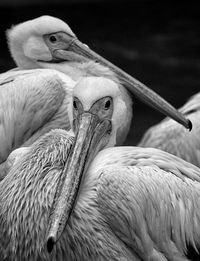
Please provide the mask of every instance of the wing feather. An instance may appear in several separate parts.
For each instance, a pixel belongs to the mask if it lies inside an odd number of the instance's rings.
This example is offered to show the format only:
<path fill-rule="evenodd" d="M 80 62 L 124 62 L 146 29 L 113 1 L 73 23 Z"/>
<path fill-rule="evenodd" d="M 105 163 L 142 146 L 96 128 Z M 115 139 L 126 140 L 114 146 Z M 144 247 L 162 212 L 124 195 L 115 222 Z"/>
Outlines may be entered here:
<path fill-rule="evenodd" d="M 187 249 L 187 244 L 192 244 L 194 248 L 198 249 L 200 232 L 198 225 L 200 221 L 200 183 L 187 178 L 182 179 L 170 172 L 157 167 L 148 165 L 150 166 L 134 166 L 108 167 L 101 170 L 101 176 L 97 191 L 99 208 L 102 214 L 113 231 L 120 239 L 134 251 L 135 251 L 142 257 L 146 253 L 146 260 L 188 260 L 185 256 Z"/>

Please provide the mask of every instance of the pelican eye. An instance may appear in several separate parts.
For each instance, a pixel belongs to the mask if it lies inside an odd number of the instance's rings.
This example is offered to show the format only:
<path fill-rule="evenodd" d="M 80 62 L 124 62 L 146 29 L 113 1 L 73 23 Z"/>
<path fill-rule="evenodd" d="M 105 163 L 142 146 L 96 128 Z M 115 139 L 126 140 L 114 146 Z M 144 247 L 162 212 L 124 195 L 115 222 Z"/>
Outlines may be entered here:
<path fill-rule="evenodd" d="M 104 105 L 104 109 L 107 110 L 110 108 L 111 104 L 111 103 L 110 99 L 106 101 Z"/>
<path fill-rule="evenodd" d="M 73 107 L 76 111 L 78 107 L 77 108 L 77 103 L 74 99 L 73 103 Z"/>
<path fill-rule="evenodd" d="M 52 43 L 56 43 L 57 41 L 57 37 L 54 35 L 50 35 L 49 37 L 49 41 Z"/>

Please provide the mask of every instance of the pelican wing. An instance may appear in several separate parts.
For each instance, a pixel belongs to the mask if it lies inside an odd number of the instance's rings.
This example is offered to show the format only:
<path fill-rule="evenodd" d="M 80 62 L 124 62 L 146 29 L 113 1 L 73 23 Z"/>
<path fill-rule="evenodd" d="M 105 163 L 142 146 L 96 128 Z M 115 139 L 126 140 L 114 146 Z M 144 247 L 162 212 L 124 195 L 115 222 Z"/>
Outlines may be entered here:
<path fill-rule="evenodd" d="M 47 225 L 47 221 L 54 196 L 56 186 L 62 172 L 73 142 L 73 138 L 69 132 L 61 129 L 55 129 L 44 135 L 37 140 L 29 148 L 20 148 L 12 153 L 15 160 L 7 175 L 0 183 L 0 260 L 29 260 L 30 256 L 38 260 L 49 260 L 49 255 L 46 250 L 44 243 Z M 56 257 L 52 259 L 57 260 Z"/>
<path fill-rule="evenodd" d="M 125 154 L 121 153 L 122 164 L 111 165 L 99 170 L 100 174 L 100 178 L 97 190 L 97 198 L 99 209 L 108 224 L 117 237 L 121 239 L 131 250 L 147 260 L 187 260 L 185 256 L 187 249 L 187 244 L 191 244 L 195 248 L 199 248 L 199 241 L 200 231 L 199 227 L 200 217 L 200 184 L 198 180 L 200 175 L 200 169 L 187 162 L 165 152 L 161 152 L 160 157 L 153 155 L 153 151 L 158 153 L 160 150 L 137 148 L 135 153 L 141 157 L 132 155 L 125 147 Z M 113 150 L 111 154 L 118 161 Z M 194 179 L 189 178 L 190 175 L 198 178 Z M 119 154 L 121 149 L 116 148 Z M 147 157 L 148 151 L 152 153 Z M 129 160 L 129 163 L 125 159 Z"/>
<path fill-rule="evenodd" d="M 1 140 L 0 153 L 0 163 L 6 160 L 7 157 L 12 150 L 22 146 L 27 146 L 31 144 L 39 137 L 52 129 L 58 128 L 69 129 L 70 127 L 67 111 L 67 107 L 71 93 L 72 86 L 71 81 L 68 86 L 59 75 L 52 70 L 42 69 L 34 69 L 36 70 L 18 71 L 10 71 L 1 83 L 0 86 L 0 136 Z"/>
<path fill-rule="evenodd" d="M 191 120 L 193 124 L 193 128 L 191 132 L 186 131 L 186 130 L 174 121 L 168 118 L 167 118 L 160 123 L 150 128 L 144 135 L 138 146 L 145 147 L 152 147 L 161 149 L 180 157 L 187 161 L 192 163 L 200 167 L 200 93 L 199 93 L 190 98 L 191 99 L 179 110 L 183 113 Z"/>

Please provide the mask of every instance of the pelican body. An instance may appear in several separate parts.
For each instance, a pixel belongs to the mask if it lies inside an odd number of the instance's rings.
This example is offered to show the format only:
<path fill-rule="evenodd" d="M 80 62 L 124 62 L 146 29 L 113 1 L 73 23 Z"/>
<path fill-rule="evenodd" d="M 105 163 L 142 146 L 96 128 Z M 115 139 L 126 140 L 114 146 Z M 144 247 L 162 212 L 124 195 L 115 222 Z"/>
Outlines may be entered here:
<path fill-rule="evenodd" d="M 72 131 L 60 130 L 53 130 L 38 139 L 22 153 L 24 157 L 18 157 L 8 173 L 0 183 L 0 260 L 45 260 L 96 261 L 171 260 L 186 260 L 187 244 L 191 244 L 195 249 L 199 247 L 199 223 L 200 215 L 199 210 L 200 172 L 199 168 L 177 157 L 166 152 L 151 148 L 127 147 L 113 147 L 124 131 L 128 111 L 126 106 L 118 106 L 124 104 L 123 98 L 125 94 L 119 82 L 102 77 L 86 77 L 81 80 L 73 90 L 73 95 L 68 106 L 68 112 Z M 101 86 L 101 91 L 96 91 L 94 86 Z"/>
<path fill-rule="evenodd" d="M 197 93 L 189 99 L 189 100 L 180 110 L 183 114 L 189 118 L 193 123 L 193 128 L 192 132 L 188 132 L 184 130 L 181 126 L 175 123 L 174 121 L 167 118 L 158 124 L 150 128 L 144 135 L 142 139 L 137 146 L 146 147 L 152 147 L 160 149 L 166 151 L 184 159 L 185 160 L 200 167 L 200 106 L 200 93 Z"/>

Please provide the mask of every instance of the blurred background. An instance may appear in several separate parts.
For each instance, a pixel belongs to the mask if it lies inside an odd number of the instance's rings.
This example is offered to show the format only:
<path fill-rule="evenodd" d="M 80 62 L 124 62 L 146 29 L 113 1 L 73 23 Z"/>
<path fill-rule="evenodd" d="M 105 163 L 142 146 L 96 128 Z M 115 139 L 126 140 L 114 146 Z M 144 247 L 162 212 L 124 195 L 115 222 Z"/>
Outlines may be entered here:
<path fill-rule="evenodd" d="M 192 2 L 178 3 L 163 1 L 128 1 L 75 0 L 0 0 L 0 72 L 3 72 L 16 66 L 10 57 L 5 36 L 5 31 L 13 25 L 45 14 L 52 15 L 62 19 L 69 24 L 80 40 L 86 43 L 94 50 L 154 90 L 161 95 L 177 108 L 184 104 L 189 97 L 200 90 L 200 19 L 198 3 Z M 132 127 L 126 143 L 128 145 L 135 145 L 140 139 L 145 130 L 154 124 L 160 121 L 164 116 L 143 104 L 134 98 L 134 115 Z"/>

